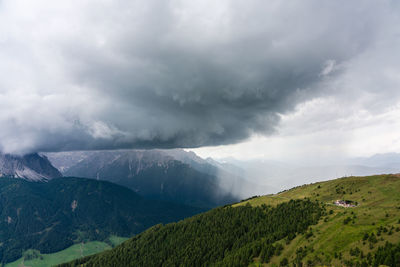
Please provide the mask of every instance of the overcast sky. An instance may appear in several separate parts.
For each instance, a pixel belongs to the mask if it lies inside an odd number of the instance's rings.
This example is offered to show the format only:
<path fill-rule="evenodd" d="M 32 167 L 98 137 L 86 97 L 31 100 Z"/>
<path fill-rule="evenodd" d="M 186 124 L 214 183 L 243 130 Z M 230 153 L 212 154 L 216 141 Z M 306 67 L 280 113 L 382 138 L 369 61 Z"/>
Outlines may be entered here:
<path fill-rule="evenodd" d="M 83 0 L 54 1 L 46 0 L 0 0 L 0 150 L 6 153 L 94 149 L 141 148 L 193 148 L 203 156 L 248 158 L 261 157 L 280 159 L 312 157 L 321 158 L 336 155 L 368 155 L 379 152 L 400 151 L 400 1 L 328 1 L 314 0 L 292 1 L 159 1 Z"/>

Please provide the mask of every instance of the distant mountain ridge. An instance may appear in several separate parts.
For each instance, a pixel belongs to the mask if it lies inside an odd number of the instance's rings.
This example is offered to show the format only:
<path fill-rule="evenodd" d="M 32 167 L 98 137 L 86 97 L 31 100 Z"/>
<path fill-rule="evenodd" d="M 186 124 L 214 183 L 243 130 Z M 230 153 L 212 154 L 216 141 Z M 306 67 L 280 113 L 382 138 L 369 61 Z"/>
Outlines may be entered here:
<path fill-rule="evenodd" d="M 392 152 L 393 153 L 385 153 L 375 154 L 370 157 L 362 157 L 356 158 L 351 160 L 352 163 L 355 164 L 374 167 L 385 168 L 393 168 L 399 170 L 400 170 L 400 153 L 396 153 Z"/>
<path fill-rule="evenodd" d="M 205 208 L 209 208 L 230 203 L 237 201 L 240 197 L 235 195 L 231 190 L 224 190 L 221 186 L 222 181 L 218 175 L 218 169 L 192 153 L 181 150 L 117 150 L 113 151 L 87 151 L 52 153 L 45 154 L 54 165 L 61 170 L 65 176 L 73 176 L 90 178 L 100 180 L 105 180 L 126 186 L 143 196 L 161 200 L 165 200 L 183 204 Z"/>
<path fill-rule="evenodd" d="M 4 177 L 4 176 L 17 178 L 21 178 L 32 181 L 47 181 L 53 178 L 62 177 L 62 175 L 51 163 L 45 156 L 35 153 L 21 156 L 5 154 L 0 154 L 0 177 Z"/>
<path fill-rule="evenodd" d="M 337 177 L 358 176 L 362 176 L 378 174 L 400 173 L 400 153 L 384 153 L 374 155 L 369 157 L 347 158 L 341 158 L 327 162 L 295 162 L 291 161 L 287 162 L 262 159 L 247 160 L 238 160 L 231 158 L 220 159 L 218 163 L 222 168 L 229 169 L 235 169 L 238 174 L 258 184 L 264 185 L 266 184 L 277 189 L 268 193 L 274 193 L 298 185 L 332 179 Z"/>
<path fill-rule="evenodd" d="M 67 173 L 70 169 L 74 169 L 79 164 L 86 161 L 92 157 L 97 157 L 102 160 L 97 163 L 97 168 L 100 168 L 107 164 L 120 158 L 129 156 L 131 160 L 138 160 L 138 168 L 146 168 L 146 164 L 148 166 L 155 164 L 166 164 L 168 161 L 175 160 L 189 165 L 195 169 L 204 173 L 213 174 L 217 173 L 217 161 L 212 162 L 209 159 L 205 160 L 198 156 L 193 152 L 188 152 L 181 149 L 170 149 L 166 150 L 158 149 L 153 149 L 151 150 L 116 150 L 94 151 L 82 151 L 56 152 L 42 153 L 40 154 L 48 158 L 55 167 L 63 173 Z M 135 170 L 137 174 L 140 170 Z M 144 163 L 145 166 L 139 164 Z"/>

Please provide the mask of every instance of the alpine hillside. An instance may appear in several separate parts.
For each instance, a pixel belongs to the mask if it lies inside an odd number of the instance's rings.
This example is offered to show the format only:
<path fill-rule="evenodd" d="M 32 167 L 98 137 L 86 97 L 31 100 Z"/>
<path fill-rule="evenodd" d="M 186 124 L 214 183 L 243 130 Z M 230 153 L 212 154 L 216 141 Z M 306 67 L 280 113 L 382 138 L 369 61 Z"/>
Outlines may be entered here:
<path fill-rule="evenodd" d="M 177 223 L 155 226 L 131 239 L 112 250 L 74 261 L 60 266 L 133 266 L 174 266 L 178 265 L 195 266 L 367 266 L 399 266 L 400 240 L 400 177 L 396 175 L 379 175 L 364 177 L 349 177 L 301 186 L 273 195 L 252 198 L 230 206 L 221 207 Z"/>
<path fill-rule="evenodd" d="M 4 263 L 13 261 L 20 257 L 25 250 L 32 249 L 38 250 L 42 253 L 52 253 L 66 248 L 78 242 L 94 240 L 104 240 L 112 235 L 129 237 L 142 231 L 155 224 L 176 221 L 195 214 L 202 211 L 196 208 L 165 202 L 145 199 L 129 189 L 109 182 L 69 177 L 52 179 L 47 182 L 32 182 L 20 179 L 2 177 L 0 181 L 0 262 Z"/>

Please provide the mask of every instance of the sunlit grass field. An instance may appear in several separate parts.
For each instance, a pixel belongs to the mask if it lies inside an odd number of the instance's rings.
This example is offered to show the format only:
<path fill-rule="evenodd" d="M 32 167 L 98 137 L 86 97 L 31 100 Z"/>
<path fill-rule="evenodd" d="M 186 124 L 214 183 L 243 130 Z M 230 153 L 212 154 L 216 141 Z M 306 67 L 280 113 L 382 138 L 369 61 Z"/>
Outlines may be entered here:
<path fill-rule="evenodd" d="M 73 260 L 82 257 L 98 253 L 111 248 L 121 243 L 128 239 L 123 237 L 112 236 L 105 242 L 95 241 L 84 243 L 76 244 L 70 247 L 58 252 L 49 254 L 41 254 L 37 251 L 31 250 L 26 251 L 23 257 L 11 263 L 6 264 L 5 267 L 22 267 L 26 266 L 37 267 L 48 267 Z"/>
<path fill-rule="evenodd" d="M 322 219 L 317 225 L 311 227 L 310 236 L 299 235 L 290 242 L 280 241 L 285 246 L 282 255 L 273 257 L 269 265 L 271 266 L 278 265 L 283 258 L 294 259 L 296 255 L 296 250 L 300 247 L 307 247 L 308 252 L 305 261 L 315 259 L 316 256 L 323 261 L 330 262 L 336 266 L 341 266 L 340 258 L 347 259 L 351 257 L 349 253 L 350 249 L 357 247 L 366 255 L 387 241 L 396 243 L 400 241 L 400 175 L 377 175 L 365 177 L 347 177 L 329 181 L 300 186 L 278 194 L 263 196 L 239 203 L 233 206 L 249 204 L 255 206 L 264 204 L 275 205 L 293 199 L 309 198 L 325 204 L 328 215 Z M 358 203 L 357 207 L 351 207 L 347 208 L 334 205 L 333 202 L 338 199 L 354 201 Z M 378 233 L 377 238 L 378 242 L 372 245 L 363 239 L 364 234 Z M 381 226 L 387 228 L 387 232 L 377 230 Z M 256 258 L 254 266 L 260 265 Z M 349 217 L 347 225 L 343 222 Z"/>

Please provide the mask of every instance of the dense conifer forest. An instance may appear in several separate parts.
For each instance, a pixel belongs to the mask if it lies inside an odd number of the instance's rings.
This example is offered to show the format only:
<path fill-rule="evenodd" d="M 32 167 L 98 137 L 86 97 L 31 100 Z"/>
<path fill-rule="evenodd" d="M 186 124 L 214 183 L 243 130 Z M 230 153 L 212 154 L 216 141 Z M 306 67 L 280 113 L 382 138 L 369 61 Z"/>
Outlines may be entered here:
<path fill-rule="evenodd" d="M 245 206 L 234 208 L 228 206 L 219 208 L 184 220 L 180 222 L 163 225 L 157 225 L 131 239 L 114 249 L 106 252 L 61 265 L 63 267 L 80 265 L 87 266 L 246 266 L 253 261 L 253 257 L 260 257 L 263 262 L 268 262 L 273 255 L 279 254 L 283 247 L 277 241 L 284 238 L 293 239 L 297 234 L 306 232 L 310 225 L 316 224 L 324 212 L 324 208 L 317 202 L 306 200 L 292 200 L 274 207 L 265 205 L 258 207 Z"/>

